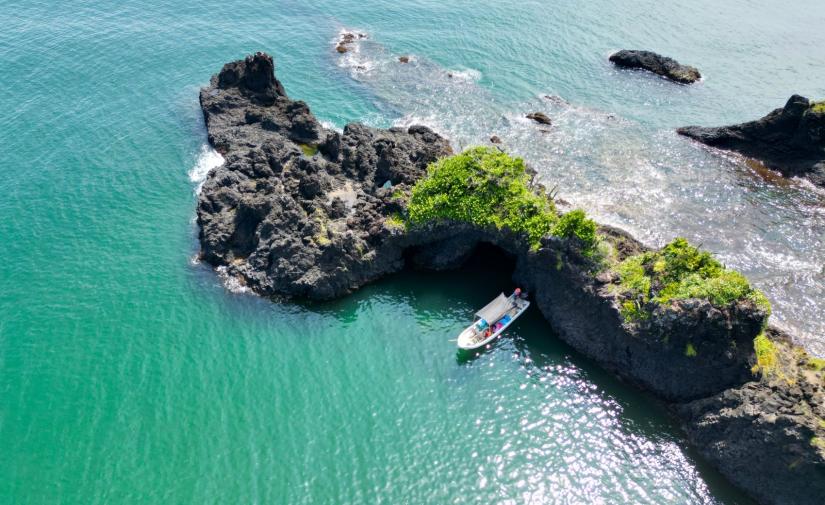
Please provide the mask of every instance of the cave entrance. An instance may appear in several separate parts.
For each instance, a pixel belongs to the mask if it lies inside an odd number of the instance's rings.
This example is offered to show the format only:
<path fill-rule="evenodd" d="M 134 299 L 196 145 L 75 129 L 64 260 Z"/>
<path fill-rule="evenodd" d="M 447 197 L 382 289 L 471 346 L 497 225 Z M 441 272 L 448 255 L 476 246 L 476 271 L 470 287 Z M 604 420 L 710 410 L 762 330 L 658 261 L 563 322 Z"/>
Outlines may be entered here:
<path fill-rule="evenodd" d="M 465 252 L 451 249 L 443 243 L 413 247 L 405 251 L 405 264 L 407 270 L 420 271 L 451 271 L 457 273 L 459 278 L 466 279 L 461 283 L 478 284 L 484 287 L 484 291 L 492 291 L 499 290 L 509 294 L 516 286 L 513 280 L 517 259 L 515 255 L 509 253 L 500 247 L 488 242 L 480 241 L 467 248 Z M 442 252 L 434 255 L 434 251 Z"/>

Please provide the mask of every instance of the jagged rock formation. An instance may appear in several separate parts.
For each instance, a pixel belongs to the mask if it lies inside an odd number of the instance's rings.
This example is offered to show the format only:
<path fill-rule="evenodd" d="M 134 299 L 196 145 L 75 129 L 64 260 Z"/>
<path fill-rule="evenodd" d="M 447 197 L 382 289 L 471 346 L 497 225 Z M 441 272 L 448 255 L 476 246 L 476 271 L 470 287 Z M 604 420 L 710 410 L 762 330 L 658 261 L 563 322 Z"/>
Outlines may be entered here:
<path fill-rule="evenodd" d="M 403 244 L 386 240 L 392 232 L 383 225 L 384 219 L 397 206 L 385 184 L 408 184 L 424 174 L 427 164 L 451 152 L 447 142 L 425 127 L 379 130 L 350 123 L 341 134 L 321 127 L 304 102 L 290 100 L 273 74 L 272 57 L 260 53 L 241 61 L 227 64 L 199 95 L 212 145 L 225 156 L 226 163 L 207 178 L 197 208 L 203 258 L 215 265 L 228 265 L 229 273 L 241 278 L 259 294 L 325 299 L 338 296 L 402 267 Z"/>
<path fill-rule="evenodd" d="M 793 346 L 789 337 L 772 328 L 771 340 L 776 341 L 779 355 L 776 370 L 763 375 L 763 380 L 750 382 L 740 387 L 729 389 L 712 397 L 677 406 L 676 410 L 683 419 L 688 438 L 704 457 L 713 463 L 734 483 L 745 489 L 762 503 L 787 504 L 821 503 L 825 490 L 825 379 L 820 365 L 813 366 L 804 351 Z"/>
<path fill-rule="evenodd" d="M 812 479 L 821 474 L 825 458 L 818 443 L 788 446 L 788 436 L 797 441 L 808 435 L 825 438 L 825 423 L 821 419 L 821 395 L 811 394 L 808 411 L 788 413 L 777 426 L 772 425 L 773 400 L 796 392 L 779 382 L 752 382 L 753 338 L 761 329 L 768 314 L 746 299 L 721 308 L 702 300 L 679 300 L 657 308 L 644 323 L 629 323 L 622 316 L 614 277 L 609 271 L 596 275 L 592 257 L 584 254 L 575 240 L 545 236 L 536 250 L 524 237 L 503 229 L 483 228 L 460 222 L 432 222 L 408 229 L 397 216 L 405 210 L 405 191 L 425 174 L 427 164 L 452 152 L 447 141 L 423 126 L 383 130 L 350 123 L 341 134 L 321 127 L 304 102 L 290 100 L 275 77 L 272 57 L 261 53 L 226 65 L 199 95 L 211 144 L 225 156 L 225 163 L 210 173 L 202 189 L 197 210 L 203 258 L 265 296 L 325 299 L 341 296 L 407 264 L 437 270 L 458 267 L 483 242 L 495 245 L 516 259 L 515 280 L 530 290 L 539 309 L 564 340 L 615 373 L 675 404 L 691 441 L 733 481 L 766 503 L 817 503 L 825 491 L 825 479 Z M 602 226 L 600 233 L 621 260 L 646 248 L 623 231 Z M 766 476 L 742 466 L 743 449 L 769 472 Z M 796 483 L 809 478 L 807 497 L 785 490 L 786 483 Z M 778 490 L 766 495 L 766 479 Z M 539 183 L 529 182 L 535 192 L 545 191 Z M 796 465 L 780 465 L 792 458 Z"/>
<path fill-rule="evenodd" d="M 641 69 L 649 71 L 668 79 L 683 84 L 691 84 L 701 79 L 701 74 L 695 67 L 681 64 L 675 60 L 658 54 L 653 52 L 640 50 L 622 50 L 613 54 L 609 57 L 609 61 L 622 68 Z"/>
<path fill-rule="evenodd" d="M 825 103 L 814 104 L 804 97 L 793 95 L 783 108 L 776 109 L 761 119 L 736 125 L 715 128 L 694 126 L 679 128 L 677 132 L 707 145 L 722 149 L 735 151 L 758 160 L 770 168 L 780 171 L 785 176 L 804 176 L 816 185 L 825 186 Z"/>

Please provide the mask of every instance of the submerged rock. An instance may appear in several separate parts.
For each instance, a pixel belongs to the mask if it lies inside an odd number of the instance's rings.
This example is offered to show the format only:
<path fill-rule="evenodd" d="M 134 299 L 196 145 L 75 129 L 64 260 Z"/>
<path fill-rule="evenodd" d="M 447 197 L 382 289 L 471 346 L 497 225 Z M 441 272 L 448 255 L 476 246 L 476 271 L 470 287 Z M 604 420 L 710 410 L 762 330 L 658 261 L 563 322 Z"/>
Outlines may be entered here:
<path fill-rule="evenodd" d="M 692 126 L 680 128 L 676 132 L 710 146 L 737 152 L 760 161 L 768 167 L 777 170 L 786 176 L 804 176 L 815 184 L 825 187 L 825 102 L 813 103 L 806 98 L 798 95 L 792 95 L 783 108 L 776 109 L 761 119 L 736 125 L 720 127 L 706 127 Z"/>
<path fill-rule="evenodd" d="M 424 126 L 383 130 L 352 123 L 339 132 L 323 128 L 304 103 L 290 99 L 275 75 L 272 57 L 259 53 L 226 65 L 199 94 L 211 144 L 225 156 L 225 163 L 208 174 L 198 200 L 197 214 L 203 258 L 263 296 L 325 300 L 341 296 L 407 265 L 436 270 L 459 267 L 481 243 L 493 244 L 515 258 L 514 280 L 531 292 L 534 302 L 562 339 L 609 370 L 674 404 L 692 443 L 738 485 L 766 503 L 818 503 L 824 479 L 809 485 L 810 495 L 787 489 L 820 475 L 825 461 L 818 436 L 825 440 L 825 423 L 814 427 L 810 411 L 822 416 L 822 394 L 805 386 L 798 391 L 779 382 L 753 384 L 750 369 L 754 355 L 753 340 L 766 322 L 767 312 L 747 298 L 720 307 L 699 299 L 671 300 L 632 324 L 622 313 L 623 296 L 617 290 L 617 272 L 601 271 L 597 257 L 583 252 L 577 239 L 547 235 L 535 244 L 505 228 L 490 228 L 446 220 L 408 227 L 398 216 L 405 211 L 410 188 L 426 174 L 428 164 L 451 153 L 449 142 Z M 647 248 L 621 230 L 601 226 L 599 235 L 617 261 L 647 252 Z M 527 170 L 528 186 L 538 195 L 546 192 L 534 179 L 535 171 Z M 803 397 L 809 409 L 794 406 Z M 754 460 L 760 467 L 746 468 Z M 760 482 L 758 469 L 766 469 Z"/>
<path fill-rule="evenodd" d="M 547 125 L 551 125 L 552 121 L 547 115 L 541 112 L 532 112 L 534 113 L 526 114 L 526 118 L 530 119 L 540 124 Z"/>
<path fill-rule="evenodd" d="M 500 137 L 494 135 L 490 137 L 489 141 L 494 144 L 501 144 L 502 141 L 501 141 Z"/>
<path fill-rule="evenodd" d="M 684 84 L 691 84 L 701 79 L 701 74 L 695 67 L 687 65 L 683 65 L 672 59 L 653 52 L 640 50 L 622 50 L 613 54 L 609 57 L 609 61 L 620 67 L 626 68 L 641 69 L 649 71 L 673 81 Z"/>
<path fill-rule="evenodd" d="M 400 56 L 398 59 L 400 63 L 401 63 L 405 64 L 410 62 L 410 60 L 409 56 Z"/>

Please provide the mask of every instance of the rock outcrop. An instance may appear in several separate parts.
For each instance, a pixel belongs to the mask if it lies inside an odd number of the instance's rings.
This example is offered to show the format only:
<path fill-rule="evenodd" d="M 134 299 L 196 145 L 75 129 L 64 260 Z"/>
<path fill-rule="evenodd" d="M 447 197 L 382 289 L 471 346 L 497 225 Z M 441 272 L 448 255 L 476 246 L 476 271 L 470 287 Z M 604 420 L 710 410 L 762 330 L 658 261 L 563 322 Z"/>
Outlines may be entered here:
<path fill-rule="evenodd" d="M 825 102 L 813 103 L 804 97 L 793 95 L 783 108 L 776 109 L 761 119 L 736 125 L 713 128 L 694 126 L 679 128 L 677 132 L 709 146 L 737 152 L 760 161 L 768 167 L 777 170 L 786 176 L 803 176 L 819 186 L 825 186 Z"/>
<path fill-rule="evenodd" d="M 451 152 L 448 142 L 421 125 L 403 129 L 377 130 L 358 124 L 347 125 L 342 134 L 322 127 L 304 102 L 289 99 L 274 75 L 271 56 L 262 53 L 226 65 L 199 94 L 209 134 L 209 142 L 226 157 L 225 165 L 214 171 L 204 184 L 197 208 L 203 258 L 215 265 L 226 265 L 230 274 L 242 278 L 247 285 L 262 295 L 326 299 L 341 295 L 403 266 L 401 258 L 404 245 L 395 240 L 385 240 L 393 234 L 383 223 L 397 206 L 387 185 L 408 185 L 423 175 L 429 163 Z"/>
<path fill-rule="evenodd" d="M 807 504 L 820 503 L 825 495 L 825 379 L 820 365 L 812 366 L 803 350 L 794 347 L 788 336 L 775 329 L 770 329 L 771 338 L 776 344 L 779 356 L 777 369 L 763 375 L 763 380 L 750 382 L 740 387 L 729 389 L 717 395 L 677 406 L 676 411 L 683 420 L 689 441 L 732 482 L 746 490 L 763 504 Z"/>
<path fill-rule="evenodd" d="M 545 125 L 551 125 L 552 121 L 547 115 L 541 112 L 532 112 L 534 113 L 526 114 L 526 118 L 534 121 L 537 123 Z"/>
<path fill-rule="evenodd" d="M 516 259 L 514 279 L 529 289 L 539 309 L 564 340 L 615 373 L 673 403 L 684 423 L 690 440 L 735 483 L 767 503 L 818 503 L 825 480 L 809 485 L 810 497 L 782 491 L 785 485 L 818 475 L 825 460 L 817 442 L 789 446 L 787 441 L 821 436 L 813 416 L 821 414 L 821 394 L 801 389 L 810 411 L 798 412 L 791 407 L 778 425 L 770 425 L 774 398 L 785 408 L 790 402 L 784 397 L 797 392 L 777 382 L 752 381 L 753 339 L 765 323 L 767 312 L 745 299 L 720 308 L 702 300 L 678 300 L 656 308 L 645 321 L 630 323 L 623 317 L 614 274 L 599 271 L 593 257 L 583 253 L 578 241 L 546 235 L 537 245 L 506 229 L 484 228 L 461 222 L 436 221 L 409 228 L 402 219 L 410 187 L 425 175 L 428 164 L 452 152 L 447 141 L 424 126 L 381 130 L 350 123 L 341 133 L 322 127 L 304 102 L 291 100 L 275 77 L 272 57 L 261 53 L 226 65 L 199 94 L 211 144 L 225 156 L 225 163 L 210 173 L 201 190 L 197 211 L 203 260 L 220 267 L 263 296 L 329 299 L 346 294 L 371 281 L 409 265 L 437 270 L 459 267 L 482 242 L 492 244 Z M 623 231 L 603 226 L 599 232 L 619 260 L 647 249 Z M 767 477 L 737 468 L 748 464 L 736 456 L 765 464 Z M 546 190 L 533 179 L 528 184 L 537 193 Z M 771 480 L 778 493 L 771 495 L 763 480 Z"/>
<path fill-rule="evenodd" d="M 609 57 L 609 61 L 622 68 L 641 69 L 649 71 L 675 82 L 683 84 L 691 84 L 701 79 L 701 74 L 695 67 L 681 64 L 675 60 L 658 54 L 653 52 L 640 50 L 622 50 L 613 54 Z"/>
<path fill-rule="evenodd" d="M 368 36 L 364 33 L 352 32 L 345 32 L 340 33 L 339 39 L 336 45 L 336 51 L 341 54 L 349 52 L 349 51 L 356 40 L 364 39 Z"/>

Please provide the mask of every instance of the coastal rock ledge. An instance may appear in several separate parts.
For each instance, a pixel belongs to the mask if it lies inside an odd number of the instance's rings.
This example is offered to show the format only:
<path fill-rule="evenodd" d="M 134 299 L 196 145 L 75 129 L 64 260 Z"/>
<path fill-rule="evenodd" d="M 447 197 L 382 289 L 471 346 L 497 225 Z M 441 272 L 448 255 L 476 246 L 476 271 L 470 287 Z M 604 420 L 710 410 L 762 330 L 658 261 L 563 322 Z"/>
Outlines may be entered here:
<path fill-rule="evenodd" d="M 647 70 L 672 81 L 683 84 L 691 84 L 701 79 L 701 74 L 695 67 L 681 64 L 675 60 L 650 51 L 636 50 L 622 50 L 610 55 L 609 60 L 617 66 L 624 68 Z"/>
<path fill-rule="evenodd" d="M 813 102 L 799 95 L 792 95 L 783 108 L 776 109 L 759 120 L 723 127 L 707 127 L 691 126 L 680 128 L 676 132 L 709 146 L 737 152 L 745 156 L 759 160 L 769 168 L 777 170 L 787 177 L 801 176 L 820 186 L 825 187 L 825 102 Z"/>
<path fill-rule="evenodd" d="M 825 417 L 820 363 L 765 328 L 769 308 L 740 275 L 726 270 L 708 255 L 678 240 L 659 251 L 649 250 L 622 230 L 596 225 L 575 211 L 560 216 L 533 172 L 514 160 L 517 176 L 507 187 L 531 193 L 523 202 L 541 209 L 554 231 L 536 236 L 455 219 L 438 219 L 413 223 L 410 209 L 420 182 L 430 179 L 437 161 L 453 154 L 447 141 L 424 126 L 379 130 L 353 122 L 340 133 L 323 127 L 303 102 L 290 99 L 275 75 L 272 57 L 259 53 L 224 66 L 199 95 L 211 145 L 225 156 L 225 163 L 211 172 L 202 187 L 197 210 L 202 258 L 265 297 L 322 300 L 342 296 L 383 276 L 409 266 L 437 270 L 457 268 L 482 244 L 494 245 L 515 260 L 514 280 L 529 289 L 537 306 L 562 339 L 609 370 L 669 403 L 683 422 L 689 440 L 733 482 L 766 504 L 815 504 L 825 495 Z M 737 296 L 720 299 L 665 296 L 666 268 L 685 259 L 715 272 L 713 282 L 735 279 Z M 492 147 L 461 155 L 494 158 L 505 155 Z M 769 366 L 766 356 L 785 364 L 791 355 L 795 366 Z M 626 289 L 629 275 L 636 275 L 636 289 Z M 499 190 L 495 178 L 480 180 Z M 702 286 L 695 272 L 691 287 Z M 600 244 L 598 251 L 587 247 L 588 241 Z M 755 354 L 754 342 L 760 342 L 760 355 Z"/>

